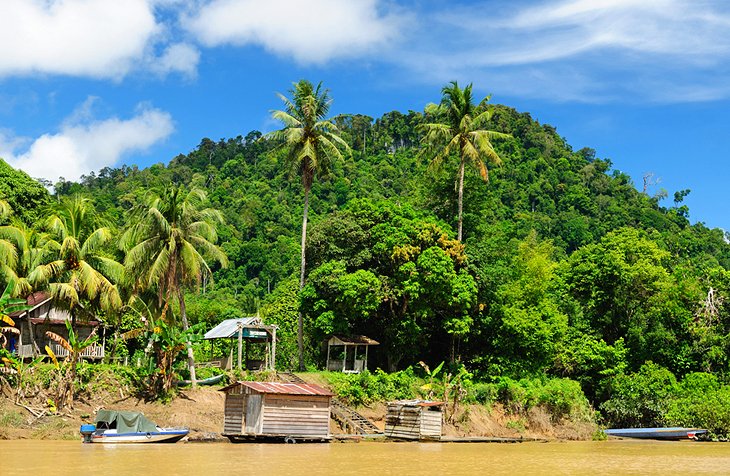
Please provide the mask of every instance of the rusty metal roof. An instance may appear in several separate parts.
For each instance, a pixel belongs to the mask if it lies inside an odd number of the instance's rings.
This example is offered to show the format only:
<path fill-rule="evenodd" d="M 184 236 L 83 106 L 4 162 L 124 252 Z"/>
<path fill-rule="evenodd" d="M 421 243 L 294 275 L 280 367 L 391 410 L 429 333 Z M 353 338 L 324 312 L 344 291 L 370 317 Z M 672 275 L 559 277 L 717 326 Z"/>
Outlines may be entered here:
<path fill-rule="evenodd" d="M 420 400 L 403 400 L 391 402 L 387 403 L 390 405 L 399 405 L 412 407 L 416 406 L 423 407 L 435 407 L 444 405 L 444 402 L 436 401 Z"/>
<path fill-rule="evenodd" d="M 267 394 L 305 395 L 335 396 L 327 389 L 318 385 L 312 384 L 281 383 L 277 382 L 264 382 L 238 381 L 221 389 L 221 391 L 225 391 L 233 387 L 240 385 L 247 387 L 260 393 Z"/>
<path fill-rule="evenodd" d="M 27 305 L 31 308 L 26 310 L 11 312 L 13 313 L 7 314 L 12 318 L 19 317 L 28 313 L 28 311 L 32 310 L 51 299 L 50 294 L 45 291 L 37 291 L 27 296 L 26 301 Z"/>
<path fill-rule="evenodd" d="M 332 345 L 352 344 L 361 345 L 378 345 L 380 343 L 366 336 L 362 335 L 343 336 L 339 335 L 335 335 L 328 341 Z M 339 340 L 340 342 L 333 341 L 333 339 Z"/>

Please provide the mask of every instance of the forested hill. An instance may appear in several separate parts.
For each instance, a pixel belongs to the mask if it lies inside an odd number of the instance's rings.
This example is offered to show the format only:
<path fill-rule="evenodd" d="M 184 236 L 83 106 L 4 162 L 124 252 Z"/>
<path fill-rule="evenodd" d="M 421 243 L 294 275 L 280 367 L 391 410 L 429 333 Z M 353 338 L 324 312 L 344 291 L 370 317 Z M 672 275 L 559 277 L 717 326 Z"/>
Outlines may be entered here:
<path fill-rule="evenodd" d="M 189 295 L 191 319 L 209 322 L 258 310 L 283 328 L 282 356 L 293 359 L 292 320 L 299 302 L 307 316 L 308 361 L 321 359 L 319 341 L 332 332 L 366 334 L 382 343 L 374 358 L 384 368 L 401 368 L 422 359 L 430 362 L 456 357 L 483 375 L 521 375 L 545 372 L 579 379 L 590 396 L 600 379 L 651 360 L 678 374 L 699 370 L 726 372 L 730 328 L 725 297 L 730 295 L 730 249 L 721 230 L 690 223 L 688 210 L 681 202 L 686 191 L 676 192 L 674 203 L 658 190 L 640 193 L 630 179 L 588 148 L 576 151 L 552 128 L 508 107 L 496 106 L 489 128 L 512 135 L 511 139 L 493 141 L 503 165 L 490 167 L 488 183 L 472 168 L 467 168 L 464 191 L 464 245 L 456 241 L 457 193 L 457 159 L 434 170 L 420 153 L 422 114 L 393 112 L 376 119 L 360 115 L 342 115 L 335 119 L 353 152 L 326 176 L 315 179 L 311 197 L 307 287 L 297 298 L 303 194 L 301 180 L 286 167 L 285 152 L 258 132 L 216 142 L 205 138 L 194 151 L 146 169 L 124 166 L 83 177 L 79 183 L 61 181 L 54 188 L 59 195 L 85 194 L 121 228 L 125 226 L 125 213 L 149 188 L 172 181 L 204 188 L 212 205 L 222 211 L 227 224 L 219 228 L 219 238 L 230 262 L 228 269 L 215 271 L 215 283 Z"/>

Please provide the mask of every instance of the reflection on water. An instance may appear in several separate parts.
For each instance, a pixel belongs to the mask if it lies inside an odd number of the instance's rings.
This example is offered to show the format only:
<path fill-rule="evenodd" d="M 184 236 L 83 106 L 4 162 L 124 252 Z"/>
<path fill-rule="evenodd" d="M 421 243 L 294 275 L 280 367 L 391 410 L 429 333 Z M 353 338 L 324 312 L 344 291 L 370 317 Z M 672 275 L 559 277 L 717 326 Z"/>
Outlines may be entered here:
<path fill-rule="evenodd" d="M 501 444 L 378 443 L 282 444 L 198 444 L 83 445 L 79 442 L 19 440 L 15 441 L 0 441 L 0 475 L 77 475 L 84 474 L 135 475 L 144 474 L 175 475 L 262 474 L 269 476 L 305 474 L 331 474 L 339 476 L 369 473 L 401 475 L 452 474 L 466 475 L 577 474 L 730 474 L 730 444 L 719 443 L 622 441 Z"/>

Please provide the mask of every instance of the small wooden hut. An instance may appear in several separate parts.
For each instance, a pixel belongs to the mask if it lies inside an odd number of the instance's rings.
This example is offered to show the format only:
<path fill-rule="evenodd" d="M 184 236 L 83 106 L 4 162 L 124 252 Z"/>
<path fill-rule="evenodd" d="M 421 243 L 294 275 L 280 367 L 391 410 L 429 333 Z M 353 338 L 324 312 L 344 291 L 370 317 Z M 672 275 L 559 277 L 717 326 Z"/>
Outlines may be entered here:
<path fill-rule="evenodd" d="M 238 381 L 220 390 L 225 392 L 224 436 L 233 442 L 256 440 L 273 440 L 281 438 L 290 443 L 297 440 L 324 441 L 329 439 L 330 403 L 333 394 L 325 388 L 311 384 L 280 383 L 270 382 L 246 382 Z"/>
<path fill-rule="evenodd" d="M 378 342 L 366 336 L 361 335 L 347 336 L 349 337 L 335 335 L 328 340 L 327 355 L 327 370 L 332 371 L 339 371 L 347 373 L 358 373 L 367 369 L 368 352 L 369 346 L 380 345 Z"/>
<path fill-rule="evenodd" d="M 399 401 L 388 403 L 385 425 L 385 437 L 413 440 L 441 439 L 441 435 L 443 418 L 442 414 L 443 402 L 437 402 L 417 400 Z"/>

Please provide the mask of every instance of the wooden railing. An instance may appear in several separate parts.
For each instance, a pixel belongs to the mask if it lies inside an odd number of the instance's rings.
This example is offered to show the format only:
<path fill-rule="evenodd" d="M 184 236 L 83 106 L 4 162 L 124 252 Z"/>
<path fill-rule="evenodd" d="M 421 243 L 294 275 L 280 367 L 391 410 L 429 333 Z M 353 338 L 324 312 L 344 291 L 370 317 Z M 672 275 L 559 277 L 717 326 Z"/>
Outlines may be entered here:
<path fill-rule="evenodd" d="M 32 344 L 23 344 L 18 346 L 17 351 L 18 349 L 18 356 L 21 358 L 26 358 L 26 357 L 30 358 L 34 357 L 34 349 Z"/>
<path fill-rule="evenodd" d="M 81 352 L 80 356 L 81 358 L 96 359 L 102 359 L 104 356 L 104 350 L 103 346 L 94 344 L 88 347 Z M 57 357 L 66 357 L 69 355 L 69 351 L 63 347 L 58 344 L 54 343 L 51 348 Z"/>

